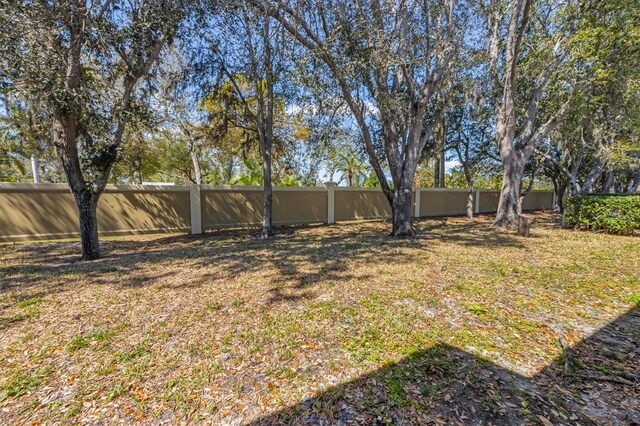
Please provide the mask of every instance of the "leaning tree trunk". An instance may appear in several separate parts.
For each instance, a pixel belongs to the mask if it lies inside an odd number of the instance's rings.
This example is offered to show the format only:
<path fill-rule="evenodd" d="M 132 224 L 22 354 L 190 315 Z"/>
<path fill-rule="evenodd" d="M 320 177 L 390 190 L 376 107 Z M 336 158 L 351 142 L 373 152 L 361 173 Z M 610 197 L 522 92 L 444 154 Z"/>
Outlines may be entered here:
<path fill-rule="evenodd" d="M 392 189 L 392 229 L 391 236 L 398 237 L 412 237 L 416 235 L 413 228 L 412 207 L 412 190 L 410 186 L 404 186 Z"/>
<path fill-rule="evenodd" d="M 630 194 L 632 194 L 638 192 L 638 189 L 640 185 L 640 169 L 633 178 L 628 181 L 626 188 L 626 192 Z"/>
<path fill-rule="evenodd" d="M 194 141 L 190 141 L 188 147 L 194 170 L 195 182 L 198 186 L 202 184 L 202 173 L 200 165 L 199 160 L 195 147 Z"/>
<path fill-rule="evenodd" d="M 503 160 L 504 173 L 503 174 L 503 180 L 498 207 L 495 220 L 493 225 L 499 227 L 513 227 L 517 226 L 519 213 L 519 209 L 521 185 L 524 169 L 524 162 L 518 159 L 513 152 Z"/>
<path fill-rule="evenodd" d="M 79 227 L 81 239 L 82 251 L 82 260 L 93 260 L 99 258 L 100 254 L 100 249 L 98 233 L 97 208 L 98 196 L 89 190 L 84 190 L 77 193 L 73 193 L 79 217 Z"/>
<path fill-rule="evenodd" d="M 600 158 L 596 158 L 593 165 L 589 171 L 581 188 L 581 193 L 585 194 L 593 192 L 593 187 L 598 179 L 600 177 L 605 166 L 605 164 Z"/>

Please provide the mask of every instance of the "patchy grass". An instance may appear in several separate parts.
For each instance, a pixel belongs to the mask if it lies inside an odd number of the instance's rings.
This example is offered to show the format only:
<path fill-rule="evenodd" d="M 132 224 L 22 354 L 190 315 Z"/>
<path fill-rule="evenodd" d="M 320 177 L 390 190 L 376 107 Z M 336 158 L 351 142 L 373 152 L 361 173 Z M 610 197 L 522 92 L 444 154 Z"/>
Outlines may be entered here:
<path fill-rule="evenodd" d="M 387 238 L 388 223 L 375 222 L 279 230 L 277 238 L 264 242 L 248 231 L 227 231 L 201 236 L 147 236 L 115 238 L 103 241 L 104 258 L 90 263 L 77 261 L 78 243 L 62 242 L 0 245 L 0 401 L 0 424 L 23 424 L 35 421 L 58 423 L 181 423 L 287 423 L 308 411 L 306 422 L 322 424 L 321 417 L 369 425 L 373 422 L 417 424 L 488 419 L 498 423 L 542 422 L 598 421 L 587 408 L 575 413 L 561 404 L 575 392 L 577 402 L 582 388 L 567 386 L 564 393 L 540 392 L 539 398 L 530 397 L 546 382 L 557 387 L 564 380 L 551 379 L 562 356 L 558 329 L 572 346 L 640 303 L 640 238 L 560 230 L 551 215 L 539 214 L 530 238 L 516 237 L 513 232 L 490 228 L 489 217 L 470 223 L 461 218 L 417 221 L 418 239 L 400 240 Z M 626 371 L 625 359 L 602 359 L 593 368 L 598 374 L 616 377 Z M 583 356 L 577 366 L 590 364 Z M 514 385 L 505 392 L 504 382 Z"/>
<path fill-rule="evenodd" d="M 43 382 L 47 374 L 39 369 L 32 371 L 10 371 L 3 384 L 0 388 L 0 402 L 8 398 L 13 398 L 21 396 L 38 388 Z"/>

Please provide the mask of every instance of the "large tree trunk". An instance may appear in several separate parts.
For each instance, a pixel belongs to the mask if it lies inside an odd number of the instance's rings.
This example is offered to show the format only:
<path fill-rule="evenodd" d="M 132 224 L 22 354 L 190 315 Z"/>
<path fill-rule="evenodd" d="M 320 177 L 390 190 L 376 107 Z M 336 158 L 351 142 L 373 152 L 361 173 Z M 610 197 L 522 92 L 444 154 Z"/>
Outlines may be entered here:
<path fill-rule="evenodd" d="M 504 171 L 503 176 L 503 180 L 497 212 L 494 226 L 503 227 L 513 227 L 517 226 L 519 213 L 519 208 L 521 185 L 524 169 L 524 161 L 518 159 L 513 152 L 503 160 L 503 165 Z"/>
<path fill-rule="evenodd" d="M 394 188 L 392 192 L 393 197 L 392 204 L 392 231 L 390 235 L 396 237 L 412 237 L 416 235 L 413 228 L 412 209 L 412 190 L 410 186 L 403 186 L 405 187 Z"/>
<path fill-rule="evenodd" d="M 79 217 L 79 227 L 81 239 L 82 251 L 82 260 L 93 260 L 100 257 L 100 249 L 98 233 L 97 210 L 98 195 L 88 191 L 82 191 L 79 193 L 73 193 Z"/>

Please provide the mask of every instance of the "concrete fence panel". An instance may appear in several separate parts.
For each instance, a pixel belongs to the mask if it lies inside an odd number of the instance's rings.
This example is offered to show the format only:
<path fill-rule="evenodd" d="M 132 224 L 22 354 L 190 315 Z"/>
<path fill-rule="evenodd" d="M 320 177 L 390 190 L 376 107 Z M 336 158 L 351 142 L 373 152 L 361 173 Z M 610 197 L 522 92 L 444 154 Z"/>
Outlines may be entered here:
<path fill-rule="evenodd" d="M 195 234 L 218 228 L 260 226 L 262 219 L 263 187 L 221 186 L 164 186 L 108 185 L 98 204 L 98 218 L 100 234 L 105 235 L 188 231 Z M 0 183 L 0 241 L 13 241 L 78 237 L 78 218 L 74 201 L 67 184 L 24 184 Z M 326 187 L 274 187 L 273 219 L 275 225 L 309 224 L 353 220 L 382 219 L 391 218 L 391 208 L 380 188 L 352 188 L 338 187 L 329 182 Z M 420 188 L 414 191 L 412 210 L 416 217 L 456 215 L 466 215 L 468 189 L 442 189 Z M 491 213 L 497 210 L 499 191 L 477 189 L 473 207 L 476 213 Z M 531 191 L 523 200 L 523 210 L 531 210 L 552 208 L 554 194 L 550 191 Z"/>
<path fill-rule="evenodd" d="M 0 241 L 10 241 L 63 238 L 78 236 L 78 218 L 74 200 L 67 184 L 0 184 Z M 190 228 L 188 187 L 115 186 L 109 185 L 105 190 L 98 203 L 98 227 L 101 235 L 110 235 L 161 232 L 184 231 Z"/>
<path fill-rule="evenodd" d="M 33 184 L 0 184 L 0 241 L 14 241 L 40 239 L 59 238 L 78 234 L 78 219 L 76 207 L 68 186 L 64 184 L 39 185 Z"/>
<path fill-rule="evenodd" d="M 544 209 L 549 209 L 553 208 L 553 192 L 549 191 L 530 191 L 524 198 L 522 204 L 522 210 L 524 211 Z"/>
<path fill-rule="evenodd" d="M 262 187 L 214 186 L 203 186 L 201 190 L 202 204 L 202 221 L 204 230 L 237 226 L 256 226 L 262 223 L 263 196 Z M 323 223 L 327 222 L 327 191 L 323 188 L 274 187 L 273 192 L 273 221 L 276 225 Z"/>
<path fill-rule="evenodd" d="M 451 189 L 429 188 L 421 188 L 416 191 L 420 191 L 420 204 L 419 217 L 455 215 L 462 215 L 466 214 L 467 200 L 469 189 Z"/>
<path fill-rule="evenodd" d="M 479 194 L 478 213 L 489 213 L 496 212 L 497 210 L 500 194 L 500 192 L 496 190 L 479 190 L 478 192 Z"/>
<path fill-rule="evenodd" d="M 378 219 L 391 218 L 391 209 L 387 200 L 381 189 L 373 188 L 357 188 L 337 187 L 335 190 L 335 217 L 336 221 L 351 220 Z"/>
<path fill-rule="evenodd" d="M 166 186 L 162 187 L 144 186 L 114 186 L 106 189 L 98 202 L 98 216 L 99 230 L 104 234 L 108 235 L 138 233 L 187 231 L 191 228 L 189 200 L 189 188 L 184 186 Z"/>

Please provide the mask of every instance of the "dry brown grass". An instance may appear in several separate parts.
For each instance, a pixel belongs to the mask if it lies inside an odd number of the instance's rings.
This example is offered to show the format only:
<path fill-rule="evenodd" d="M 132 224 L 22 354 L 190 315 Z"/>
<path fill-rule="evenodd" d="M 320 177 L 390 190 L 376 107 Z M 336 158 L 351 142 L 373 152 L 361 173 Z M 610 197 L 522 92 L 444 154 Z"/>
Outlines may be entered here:
<path fill-rule="evenodd" d="M 396 240 L 385 237 L 389 224 L 376 222 L 280 230 L 275 240 L 264 242 L 248 231 L 230 231 L 198 236 L 144 236 L 104 240 L 104 258 L 91 263 L 77 262 L 78 243 L 64 242 L 0 245 L 0 424 L 49 423 L 211 423 L 284 422 L 284 417 L 267 417 L 284 409 L 292 422 L 297 403 L 372 373 L 374 386 L 382 380 L 386 399 L 362 406 L 362 413 L 378 413 L 371 417 L 352 415 L 354 422 L 386 421 L 422 423 L 432 408 L 439 416 L 460 415 L 435 409 L 437 400 L 452 404 L 450 386 L 457 379 L 446 376 L 456 359 L 436 351 L 429 353 L 434 377 L 417 380 L 390 374 L 383 369 L 406 362 L 406 358 L 439 347 L 453 348 L 529 378 L 561 356 L 557 328 L 574 344 L 630 309 L 640 296 L 640 238 L 559 230 L 551 215 L 540 214 L 528 240 L 490 227 L 489 217 L 470 223 L 463 219 L 418 221 L 419 239 Z M 519 407 L 519 415 L 534 422 L 547 414 Z M 489 395 L 475 410 L 490 409 L 500 403 Z M 316 410 L 328 419 L 335 419 L 325 406 Z M 562 416 L 575 415 L 565 407 Z"/>

